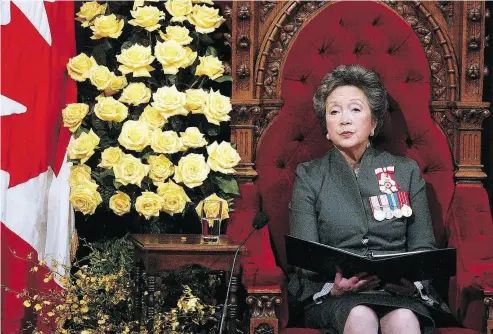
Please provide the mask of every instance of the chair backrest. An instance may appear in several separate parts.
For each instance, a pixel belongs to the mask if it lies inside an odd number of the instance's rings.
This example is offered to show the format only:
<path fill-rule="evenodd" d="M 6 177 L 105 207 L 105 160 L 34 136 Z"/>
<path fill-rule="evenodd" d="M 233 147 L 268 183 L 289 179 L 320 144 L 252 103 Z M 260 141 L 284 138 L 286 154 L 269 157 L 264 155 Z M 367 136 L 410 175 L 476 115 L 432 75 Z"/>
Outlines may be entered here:
<path fill-rule="evenodd" d="M 322 156 L 330 147 L 321 127 L 313 112 L 312 98 L 323 76 L 340 64 L 360 64 L 378 73 L 391 98 L 391 108 L 375 146 L 396 155 L 411 157 L 417 162 L 427 183 L 427 191 L 436 239 L 439 246 L 447 245 L 445 225 L 454 190 L 452 156 L 446 139 L 438 126 L 433 122 L 429 111 L 430 91 L 430 71 L 425 52 L 413 30 L 404 20 L 384 5 L 372 1 L 355 4 L 351 2 L 337 2 L 326 7 L 303 27 L 292 43 L 280 72 L 284 105 L 280 112 L 259 140 L 256 153 L 256 170 L 258 174 L 256 185 L 262 197 L 263 208 L 269 215 L 271 220 L 269 227 L 278 263 L 284 270 L 289 270 L 286 262 L 284 236 L 289 231 L 288 204 L 291 199 L 295 169 L 299 163 Z"/>

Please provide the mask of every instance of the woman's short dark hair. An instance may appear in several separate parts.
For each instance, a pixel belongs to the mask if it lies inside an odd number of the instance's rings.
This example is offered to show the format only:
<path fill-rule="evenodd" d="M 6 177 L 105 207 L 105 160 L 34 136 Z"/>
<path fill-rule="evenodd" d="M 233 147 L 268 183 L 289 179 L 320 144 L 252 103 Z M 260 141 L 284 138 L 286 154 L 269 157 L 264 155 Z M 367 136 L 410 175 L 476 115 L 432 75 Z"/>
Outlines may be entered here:
<path fill-rule="evenodd" d="M 316 114 L 324 129 L 326 129 L 326 101 L 329 95 L 337 88 L 343 86 L 353 86 L 362 90 L 367 97 L 373 118 L 377 123 L 375 130 L 375 137 L 381 129 L 389 105 L 387 93 L 378 76 L 375 72 L 358 65 L 340 65 L 332 71 L 325 75 L 320 84 L 313 98 L 314 109 Z"/>

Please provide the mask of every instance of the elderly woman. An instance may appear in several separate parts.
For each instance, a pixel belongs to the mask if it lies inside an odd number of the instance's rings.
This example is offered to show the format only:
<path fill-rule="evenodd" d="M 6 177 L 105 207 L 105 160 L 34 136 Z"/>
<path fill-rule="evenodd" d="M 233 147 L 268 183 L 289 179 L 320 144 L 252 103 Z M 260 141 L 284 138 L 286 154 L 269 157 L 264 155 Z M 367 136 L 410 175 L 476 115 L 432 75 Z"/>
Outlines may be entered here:
<path fill-rule="evenodd" d="M 416 161 L 371 148 L 370 141 L 380 130 L 388 107 L 387 92 L 374 72 L 357 65 L 342 65 L 324 77 L 313 99 L 315 112 L 327 132 L 327 137 L 335 146 L 322 157 L 299 165 L 296 171 L 296 177 L 290 209 L 290 220 L 291 234 L 297 237 L 341 248 L 359 254 L 378 254 L 435 249 L 435 243 L 424 184 Z M 434 302 L 424 294 L 423 283 L 403 280 L 398 284 L 385 284 L 376 277 L 363 273 L 347 278 L 339 268 L 333 282 L 324 281 L 314 273 L 298 268 L 289 285 L 289 292 L 305 304 L 305 323 L 310 327 L 334 330 L 338 333 L 403 333 L 410 334 L 433 331 L 434 323 L 427 305 Z"/>

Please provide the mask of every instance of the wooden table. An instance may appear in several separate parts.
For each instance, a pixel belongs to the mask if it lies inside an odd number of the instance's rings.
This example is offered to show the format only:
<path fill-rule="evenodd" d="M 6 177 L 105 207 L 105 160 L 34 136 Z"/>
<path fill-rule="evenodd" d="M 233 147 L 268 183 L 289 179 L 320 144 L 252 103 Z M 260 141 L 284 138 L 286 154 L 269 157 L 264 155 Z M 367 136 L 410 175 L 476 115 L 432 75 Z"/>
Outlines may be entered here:
<path fill-rule="evenodd" d="M 236 264 L 234 272 L 230 273 L 234 255 L 239 245 L 230 241 L 228 235 L 221 235 L 217 243 L 205 243 L 200 235 L 190 234 L 183 235 L 177 234 L 170 235 L 166 234 L 133 234 L 131 239 L 135 246 L 136 262 L 143 266 L 148 289 L 148 295 L 143 301 L 147 309 L 147 319 L 143 319 L 147 324 L 149 331 L 153 326 L 153 318 L 155 314 L 155 302 L 154 293 L 156 289 L 156 275 L 162 270 L 176 270 L 190 263 L 198 264 L 213 270 L 218 270 L 226 272 L 226 279 L 229 280 L 229 275 L 233 275 L 228 305 L 228 333 L 235 333 L 235 327 L 237 308 L 236 292 L 238 288 L 240 266 Z M 136 297 L 137 301 L 137 307 L 136 318 L 141 320 L 142 291 L 137 283 Z M 243 245 L 241 251 L 247 250 Z M 142 276 L 137 271 L 137 277 Z"/>

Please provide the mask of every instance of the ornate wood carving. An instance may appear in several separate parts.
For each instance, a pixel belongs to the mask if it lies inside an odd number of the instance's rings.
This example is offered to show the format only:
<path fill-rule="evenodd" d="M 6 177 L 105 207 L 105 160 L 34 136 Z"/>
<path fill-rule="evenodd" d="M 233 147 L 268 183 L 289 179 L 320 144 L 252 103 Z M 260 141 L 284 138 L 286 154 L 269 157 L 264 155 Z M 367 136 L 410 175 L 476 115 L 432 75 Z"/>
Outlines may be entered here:
<path fill-rule="evenodd" d="M 463 82 L 463 88 L 461 92 L 461 100 L 473 101 L 477 98 L 482 98 L 482 63 L 484 44 L 484 36 L 483 32 L 484 28 L 484 2 L 480 1 L 468 1 L 463 4 L 464 10 L 467 12 L 463 14 L 466 18 L 463 19 L 462 37 L 467 40 L 467 48 L 462 49 L 462 68 L 465 73 L 465 80 Z"/>
<path fill-rule="evenodd" d="M 247 35 L 243 35 L 239 37 L 238 42 L 238 47 L 244 49 L 245 49 L 249 48 L 250 44 L 250 40 Z"/>
<path fill-rule="evenodd" d="M 282 299 L 280 293 L 259 293 L 249 294 L 246 299 L 246 302 L 249 306 L 251 311 L 250 326 L 250 334 L 270 333 L 274 334 L 278 334 L 278 322 L 275 311 L 275 308 L 282 303 Z"/>
<path fill-rule="evenodd" d="M 462 105 L 450 111 L 456 120 L 458 132 L 454 149 L 455 151 L 454 157 L 459 169 L 455 174 L 457 181 L 462 182 L 475 183 L 487 176 L 482 170 L 481 159 L 481 133 L 483 120 L 490 115 L 489 110 L 481 107 L 473 107 Z"/>
<path fill-rule="evenodd" d="M 475 80 L 479 79 L 480 75 L 480 67 L 478 63 L 472 63 L 468 68 L 466 74 L 468 79 L 471 80 Z"/>
<path fill-rule="evenodd" d="M 475 34 L 477 35 L 470 36 L 468 39 L 468 41 L 467 46 L 469 50 L 476 50 L 480 48 L 480 38 L 481 38 L 480 34 Z"/>
<path fill-rule="evenodd" d="M 454 147 L 454 137 L 456 126 L 456 121 L 452 114 L 450 110 L 441 110 L 439 111 L 432 111 L 432 116 L 435 121 L 440 127 L 446 137 L 450 147 Z"/>
<path fill-rule="evenodd" d="M 261 60 L 261 64 L 258 70 L 259 72 L 258 79 L 263 81 L 257 83 L 258 88 L 264 88 L 261 92 L 257 89 L 257 96 L 264 98 L 276 98 L 278 94 L 278 74 L 288 48 L 293 37 L 306 20 L 313 16 L 320 8 L 328 4 L 326 1 L 312 1 L 304 2 L 294 2 L 284 10 L 281 20 L 277 22 L 274 29 L 270 35 L 268 44 L 265 49 L 267 53 L 264 54 Z"/>
<path fill-rule="evenodd" d="M 260 18 L 261 22 L 265 22 L 267 19 L 269 15 L 272 10 L 276 5 L 277 1 L 269 0 L 265 1 L 260 1 Z"/>
<path fill-rule="evenodd" d="M 429 62 L 432 88 L 432 100 L 456 100 L 456 84 L 458 80 L 458 73 L 454 59 L 453 48 L 448 38 L 431 14 L 420 2 L 396 1 L 383 1 L 407 21 L 416 33 L 424 49 Z M 283 14 L 268 37 L 268 41 L 265 47 L 261 52 L 260 66 L 257 70 L 257 91 L 255 96 L 259 96 L 263 98 L 277 98 L 279 93 L 278 82 L 278 75 L 290 44 L 296 34 L 307 19 L 317 14 L 328 2 L 323 0 L 314 2 L 294 2 L 286 6 Z"/>
<path fill-rule="evenodd" d="M 255 328 L 254 333 L 257 334 L 274 334 L 274 330 L 272 327 L 265 323 L 263 323 L 261 324 Z"/>
<path fill-rule="evenodd" d="M 489 109 L 483 109 L 479 108 L 477 109 L 456 109 L 452 111 L 453 114 L 457 119 L 463 127 L 474 129 L 481 129 L 482 123 L 484 119 L 490 115 Z"/>
<path fill-rule="evenodd" d="M 245 4 L 240 7 L 238 13 L 238 18 L 241 20 L 249 20 L 251 16 L 250 7 L 250 6 L 245 3 Z"/>
<path fill-rule="evenodd" d="M 257 138 L 260 138 L 267 128 L 271 123 L 274 118 L 278 115 L 280 111 L 280 107 L 266 107 L 264 109 L 261 117 L 258 117 L 254 124 L 255 124 L 256 128 L 256 134 Z"/>
<path fill-rule="evenodd" d="M 438 1 L 438 6 L 444 15 L 447 19 L 453 16 L 454 15 L 453 2 L 454 1 Z"/>
<path fill-rule="evenodd" d="M 239 165 L 235 168 L 236 172 L 236 175 L 240 181 L 251 182 L 258 175 L 253 168 L 254 164 L 254 157 L 256 138 L 256 126 L 254 125 L 262 114 L 262 108 L 255 104 L 237 104 L 233 103 L 233 110 L 231 113 L 231 141 L 237 144 L 237 150 L 241 158 Z"/>
<path fill-rule="evenodd" d="M 247 304 L 251 306 L 252 312 L 252 317 L 263 318 L 268 317 L 266 318 L 275 317 L 275 305 L 280 305 L 282 301 L 282 297 L 275 295 L 251 295 L 246 298 Z"/>
<path fill-rule="evenodd" d="M 237 15 L 236 26 L 232 28 L 235 30 L 235 45 L 234 49 L 235 55 L 234 59 L 235 73 L 233 80 L 236 90 L 243 91 L 248 91 L 251 86 L 251 66 L 253 65 L 252 58 L 253 56 L 252 51 L 252 39 L 250 35 L 250 31 L 252 27 L 251 16 L 252 18 L 252 12 L 251 3 L 248 1 L 245 1 L 238 3 L 236 17 Z"/>

